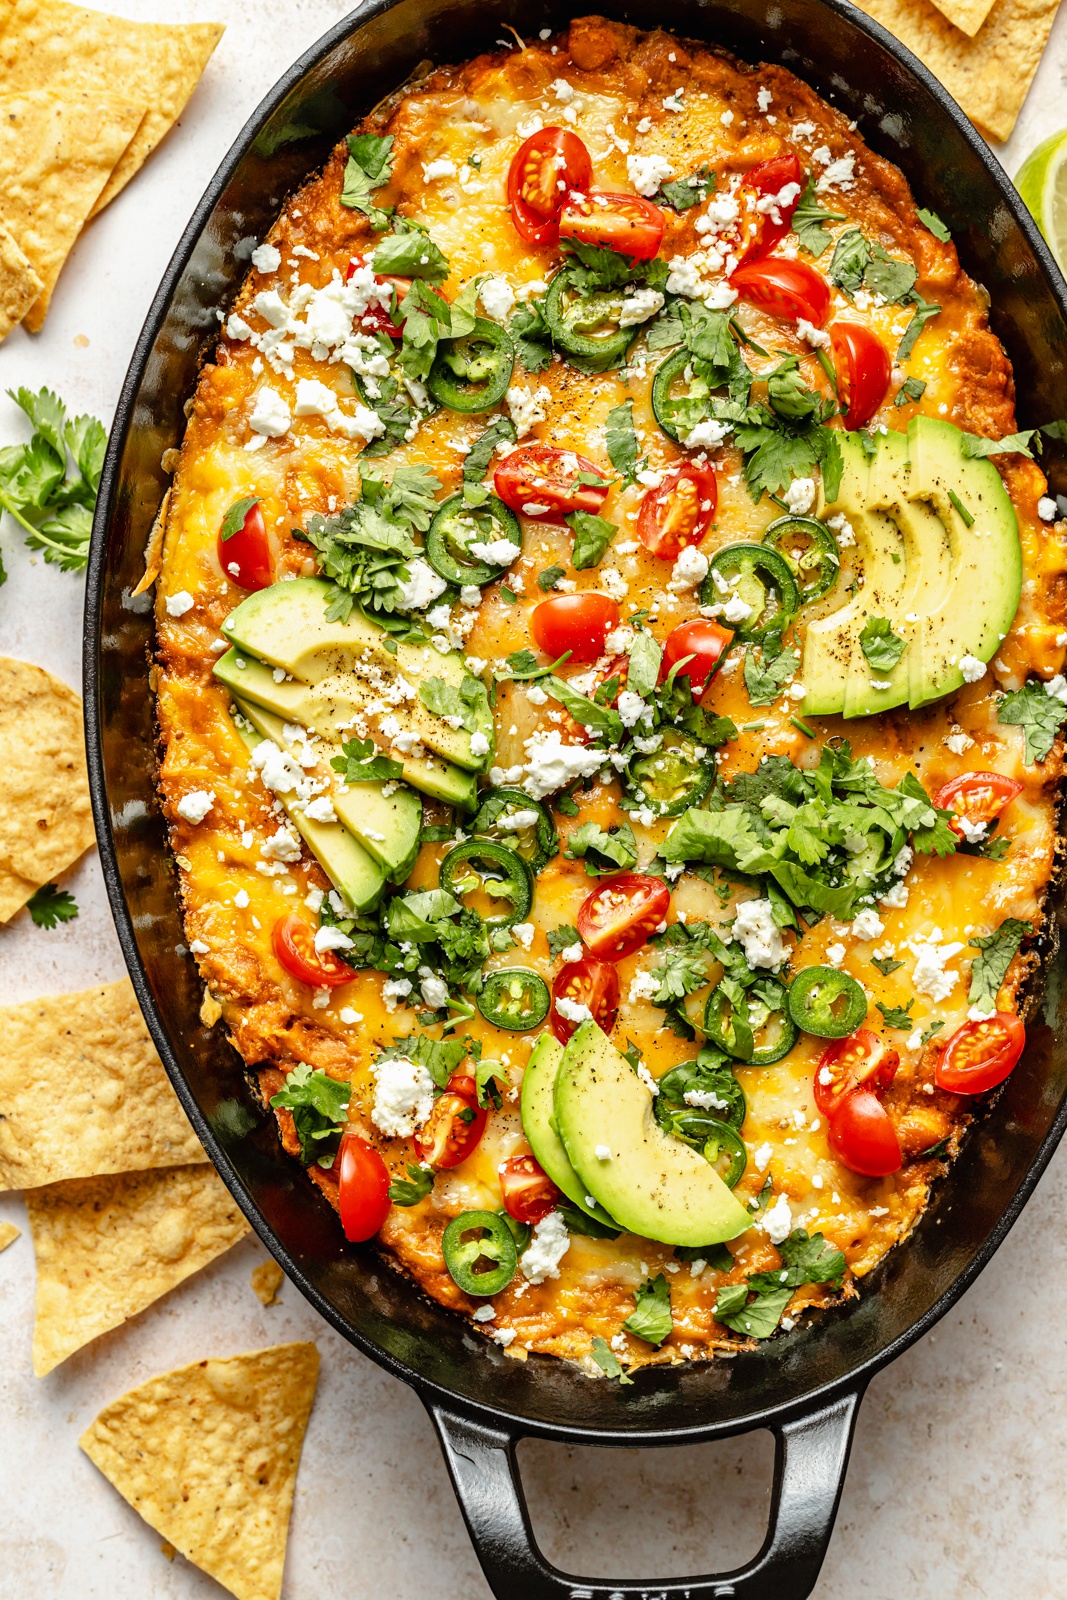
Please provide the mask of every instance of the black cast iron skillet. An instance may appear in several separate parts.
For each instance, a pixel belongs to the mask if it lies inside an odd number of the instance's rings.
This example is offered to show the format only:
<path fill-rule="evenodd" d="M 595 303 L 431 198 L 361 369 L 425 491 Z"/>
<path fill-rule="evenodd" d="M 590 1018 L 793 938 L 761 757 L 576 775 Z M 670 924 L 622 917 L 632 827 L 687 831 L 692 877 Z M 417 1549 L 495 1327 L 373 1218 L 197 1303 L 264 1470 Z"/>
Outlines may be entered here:
<path fill-rule="evenodd" d="M 168 481 L 159 460 L 183 435 L 184 405 L 253 249 L 289 193 L 319 167 L 335 141 L 422 61 L 458 61 L 494 45 L 509 21 L 524 34 L 565 25 L 574 9 L 517 0 L 371 0 L 297 61 L 256 111 L 211 182 L 174 254 L 137 345 L 115 417 L 96 515 L 85 612 L 85 698 L 90 774 L 103 869 L 121 944 L 144 1015 L 174 1086 L 212 1160 L 260 1237 L 321 1315 L 363 1352 L 414 1387 L 430 1411 L 485 1575 L 498 1600 L 678 1600 L 734 1595 L 749 1600 L 804 1600 L 815 1584 L 835 1517 L 858 1403 L 871 1376 L 929 1329 L 976 1278 L 1017 1218 L 1067 1124 L 1067 1004 L 1061 998 L 1066 964 L 1046 945 L 1045 997 L 1022 1060 L 989 1118 L 975 1130 L 911 1239 L 867 1279 L 861 1299 L 738 1359 L 643 1372 L 632 1387 L 594 1381 L 551 1357 L 515 1362 L 420 1294 L 368 1249 L 346 1246 L 335 1217 L 290 1158 L 248 1088 L 241 1062 L 221 1033 L 200 1024 L 201 982 L 184 945 L 176 877 L 156 796 L 153 710 L 145 656 L 153 638 L 150 597 L 132 598 L 149 529 Z M 950 224 L 965 266 L 991 291 L 993 324 L 1014 362 L 1022 427 L 1067 415 L 1067 287 L 999 165 L 951 99 L 903 46 L 843 0 L 675 0 L 668 18 L 652 0 L 619 1 L 610 14 L 647 29 L 666 21 L 678 33 L 724 46 L 745 60 L 782 62 L 857 120 L 868 144 L 901 166 L 920 200 Z M 574 1580 L 546 1563 L 533 1540 L 514 1455 L 523 1435 L 594 1445 L 689 1444 L 764 1426 L 773 1430 L 777 1446 L 770 1533 L 755 1561 L 733 1573 L 661 1583 Z"/>

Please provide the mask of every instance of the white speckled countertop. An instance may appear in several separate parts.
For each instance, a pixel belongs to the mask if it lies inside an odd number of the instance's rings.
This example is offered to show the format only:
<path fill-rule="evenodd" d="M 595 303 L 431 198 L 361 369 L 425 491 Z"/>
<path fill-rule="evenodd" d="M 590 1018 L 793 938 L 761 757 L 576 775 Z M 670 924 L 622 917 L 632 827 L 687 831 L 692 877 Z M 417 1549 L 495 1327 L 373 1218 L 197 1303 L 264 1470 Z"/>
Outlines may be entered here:
<path fill-rule="evenodd" d="M 43 1381 L 31 1376 L 33 1250 L 25 1231 L 0 1261 L 0 1600 L 208 1600 L 224 1591 L 182 1559 L 166 1560 L 158 1536 L 132 1512 L 77 1449 L 76 1439 L 104 1402 L 172 1365 L 295 1338 L 315 1338 L 323 1356 L 322 1375 L 304 1452 L 290 1537 L 285 1596 L 398 1594 L 481 1600 L 489 1595 L 464 1529 L 429 1422 L 415 1397 L 330 1331 L 287 1282 L 273 1308 L 261 1307 L 248 1282 L 263 1249 L 249 1239 L 138 1318 L 80 1352 Z M 978 1600 L 1011 1592 L 1045 1600 L 1067 1594 L 1067 1553 L 1062 1536 L 1062 1476 L 1067 1464 L 1067 1338 L 1058 1317 L 1059 1287 L 1067 1288 L 1067 1150 L 1060 1151 L 1014 1232 L 979 1282 L 935 1332 L 875 1380 L 864 1403 L 837 1527 L 817 1593 L 818 1600 Z M 35 340 L 17 330 L 0 350 L 0 388 L 48 383 L 73 407 L 110 419 L 136 334 L 183 225 L 211 173 L 258 100 L 284 68 L 349 8 L 334 0 L 114 0 L 114 8 L 143 20 L 224 20 L 228 29 L 178 129 L 81 241 L 58 286 L 45 332 Z M 770 1480 L 771 1436 L 759 1434 L 721 1444 L 658 1452 L 577 1450 L 529 1443 L 521 1451 L 535 1527 L 550 1560 L 582 1574 L 659 1578 L 736 1566 L 762 1541 Z M 82 908 L 78 921 L 50 933 L 33 928 L 24 913 L 0 931 L 0 1003 L 116 979 L 124 971 L 93 852 L 66 881 Z M 10 580 L 0 592 L 0 652 L 36 661 L 79 688 L 82 581 L 32 559 L 5 523 L 1 541 Z M 1010 173 L 1037 142 L 1067 121 L 1067 7 L 1063 9 L 1012 140 L 999 154 Z M 0 444 L 23 437 L 14 405 L 0 400 Z M 0 1194 L 0 1217 L 26 1227 L 20 1198 Z"/>

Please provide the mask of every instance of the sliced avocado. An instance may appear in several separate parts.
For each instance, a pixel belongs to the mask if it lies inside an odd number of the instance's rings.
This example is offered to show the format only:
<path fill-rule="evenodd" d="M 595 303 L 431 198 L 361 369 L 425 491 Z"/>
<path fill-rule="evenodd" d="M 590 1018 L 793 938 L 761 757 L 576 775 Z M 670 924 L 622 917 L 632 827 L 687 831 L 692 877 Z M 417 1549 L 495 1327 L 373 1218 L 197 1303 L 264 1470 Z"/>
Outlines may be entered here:
<path fill-rule="evenodd" d="M 918 609 L 924 572 L 931 568 L 945 540 L 939 525 L 928 531 L 924 526 L 920 508 L 914 511 L 907 497 L 909 467 L 906 435 L 899 431 L 880 436 L 870 467 L 866 501 L 871 515 L 885 513 L 879 520 L 891 524 L 895 538 L 887 534 L 879 548 L 891 552 L 889 570 L 883 560 L 866 567 L 857 616 L 860 632 L 868 616 L 885 618 L 907 647 L 890 670 L 874 669 L 864 655 L 857 632 L 842 713 L 847 717 L 872 714 L 908 703 L 911 669 L 921 662 L 922 619 Z M 887 688 L 875 688 L 875 682 L 887 684 Z"/>
<path fill-rule="evenodd" d="M 336 738 L 336 722 L 383 700 L 399 677 L 415 690 L 414 697 L 399 702 L 393 713 L 399 726 L 410 730 L 431 750 L 468 771 L 482 772 L 491 764 L 494 740 L 493 722 L 484 689 L 477 707 L 478 729 L 488 746 L 479 756 L 471 752 L 472 733 L 465 728 L 455 728 L 426 708 L 418 694 L 420 685 L 435 677 L 457 690 L 470 675 L 459 651 L 441 652 L 429 644 L 398 643 L 394 653 L 386 648 L 387 634 L 355 609 L 345 623 L 325 620 L 331 585 L 322 579 L 309 578 L 277 583 L 248 596 L 225 620 L 222 631 L 238 648 L 283 671 L 310 689 L 307 705 L 322 708 L 302 719 L 307 725 Z"/>
<path fill-rule="evenodd" d="M 332 883 L 356 911 L 368 911 L 376 905 L 385 889 L 386 879 L 382 869 L 357 840 L 341 823 L 322 823 L 313 821 L 291 807 L 283 795 L 282 800 L 288 816 Z M 238 729 L 249 748 L 254 750 L 262 741 L 260 733 L 238 724 Z"/>
<path fill-rule="evenodd" d="M 214 666 L 215 676 L 238 698 L 260 706 L 289 722 L 297 723 L 335 742 L 346 735 L 341 724 L 350 720 L 353 706 L 339 706 L 312 699 L 307 686 L 294 680 L 275 681 L 272 670 L 262 662 L 231 648 Z M 477 784 L 475 776 L 439 759 L 398 755 L 402 765 L 404 781 L 434 798 L 467 811 L 475 811 L 477 804 Z"/>
<path fill-rule="evenodd" d="M 401 883 L 410 875 L 419 851 L 422 820 L 422 804 L 417 794 L 410 788 L 398 785 L 390 796 L 384 794 L 381 782 L 343 786 L 329 765 L 333 757 L 341 755 L 340 747 L 325 742 L 321 757 L 331 774 L 330 797 L 339 820 L 382 868 L 392 882 Z M 282 718 L 250 702 L 235 698 L 236 707 L 261 735 L 271 739 L 283 749 L 287 747 Z"/>
<path fill-rule="evenodd" d="M 552 1181 L 576 1207 L 605 1226 L 616 1227 L 614 1221 L 600 1205 L 587 1203 L 588 1191 L 571 1164 L 555 1126 L 553 1096 L 557 1071 L 564 1054 L 563 1048 L 551 1034 L 544 1033 L 530 1054 L 522 1084 L 520 1105 L 523 1127 L 535 1158 Z"/>
<path fill-rule="evenodd" d="M 567 1045 L 556 1076 L 554 1099 L 557 1126 L 569 1159 L 583 1184 L 624 1230 L 671 1245 L 702 1246 L 731 1240 L 750 1226 L 751 1217 L 709 1163 L 691 1147 L 665 1133 L 653 1115 L 653 1097 L 630 1066 L 593 1021 L 582 1022 Z M 600 1160 L 596 1151 L 608 1146 L 611 1158 Z"/>
<path fill-rule="evenodd" d="M 1022 580 L 1022 560 L 1016 514 L 997 469 L 989 459 L 964 457 L 961 431 L 948 422 L 922 415 L 913 418 L 908 429 L 912 497 L 930 501 L 947 532 L 951 566 L 951 588 L 945 597 L 932 596 L 920 608 L 925 616 L 922 677 L 911 693 L 911 707 L 918 707 L 956 690 L 965 681 L 957 663 L 966 653 L 989 662 L 1011 627 L 1019 603 Z M 952 500 L 953 494 L 973 521 L 970 525 Z"/>

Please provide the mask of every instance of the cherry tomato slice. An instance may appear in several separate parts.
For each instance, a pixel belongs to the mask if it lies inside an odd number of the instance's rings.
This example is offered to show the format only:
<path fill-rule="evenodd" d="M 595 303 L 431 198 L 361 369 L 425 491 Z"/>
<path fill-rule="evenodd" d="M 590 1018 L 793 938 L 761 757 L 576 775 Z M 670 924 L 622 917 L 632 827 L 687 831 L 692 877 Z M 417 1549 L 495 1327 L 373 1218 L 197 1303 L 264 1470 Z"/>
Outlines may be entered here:
<path fill-rule="evenodd" d="M 559 1009 L 560 1002 L 587 1008 L 593 1019 L 606 1034 L 614 1027 L 618 1009 L 620 987 L 616 967 L 589 957 L 583 957 L 577 961 L 566 963 L 557 974 L 553 987 L 553 997 L 550 1019 L 553 1034 L 560 1043 L 565 1044 L 585 1017 L 566 1016 Z"/>
<path fill-rule="evenodd" d="M 273 580 L 270 546 L 260 505 L 258 501 L 246 512 L 242 527 L 225 541 L 220 530 L 217 540 L 217 556 L 224 573 L 236 584 L 245 589 L 254 591 L 269 587 Z"/>
<path fill-rule="evenodd" d="M 607 962 L 617 962 L 644 946 L 665 917 L 670 904 L 670 889 L 660 878 L 637 873 L 622 873 L 605 880 L 587 897 L 578 913 L 577 929 L 585 945 L 594 957 Z"/>
<path fill-rule="evenodd" d="M 559 214 L 559 236 L 610 249 L 632 260 L 649 260 L 657 254 L 665 228 L 665 214 L 649 200 L 637 195 L 609 193 L 591 190 L 587 193 L 570 195 Z"/>
<path fill-rule="evenodd" d="M 795 321 L 802 318 L 820 327 L 830 310 L 830 290 L 828 284 L 816 270 L 802 261 L 775 257 L 768 257 L 749 262 L 736 270 L 728 282 L 743 300 L 775 315 Z"/>
<path fill-rule="evenodd" d="M 437 1170 L 453 1168 L 469 1156 L 481 1139 L 487 1121 L 487 1110 L 478 1107 L 475 1080 L 467 1074 L 452 1074 L 444 1092 L 438 1097 L 427 1120 L 415 1133 L 413 1142 L 420 1160 Z"/>
<path fill-rule="evenodd" d="M 875 1094 L 890 1086 L 899 1064 L 899 1054 L 885 1039 L 862 1027 L 848 1037 L 832 1042 L 824 1052 L 815 1071 L 814 1090 L 816 1105 L 823 1114 L 832 1119 L 846 1098 L 853 1090 L 862 1085 Z"/>
<path fill-rule="evenodd" d="M 576 134 L 555 125 L 537 131 L 519 147 L 509 169 L 507 191 L 513 224 L 524 242 L 537 246 L 555 246 L 559 237 L 559 213 L 570 191 L 587 191 L 592 181 L 592 163 L 586 146 Z"/>
<path fill-rule="evenodd" d="M 342 1139 L 336 1162 L 339 1180 L 339 1206 L 342 1225 L 346 1238 L 353 1242 L 362 1242 L 374 1236 L 382 1226 L 390 1209 L 389 1189 L 390 1179 L 388 1170 L 379 1152 L 363 1138 L 347 1132 Z"/>
<path fill-rule="evenodd" d="M 902 1153 L 892 1121 L 876 1095 L 868 1089 L 859 1087 L 846 1096 L 830 1124 L 828 1142 L 835 1156 L 852 1171 L 865 1176 L 885 1176 L 898 1170 L 902 1164 Z"/>
<path fill-rule="evenodd" d="M 314 941 L 314 929 L 297 913 L 293 912 L 282 918 L 275 924 L 272 935 L 274 953 L 282 966 L 294 979 L 318 988 L 334 988 L 349 982 L 357 976 L 355 969 L 349 966 L 332 951 L 316 952 Z"/>
<path fill-rule="evenodd" d="M 505 1211 L 516 1221 L 531 1226 L 544 1219 L 557 1205 L 562 1193 L 530 1154 L 510 1158 L 501 1165 L 498 1172 Z"/>
<path fill-rule="evenodd" d="M 569 649 L 572 663 L 588 663 L 595 661 L 604 654 L 606 635 L 618 626 L 620 614 L 617 602 L 607 596 L 594 591 L 554 596 L 536 606 L 531 619 L 531 632 L 538 647 L 554 659 Z"/>
<path fill-rule="evenodd" d="M 691 656 L 678 676 L 688 676 L 694 698 L 698 700 L 719 669 L 733 639 L 734 634 L 711 619 L 695 619 L 675 627 L 665 641 L 659 680 L 664 681 L 675 664 Z"/>
<path fill-rule="evenodd" d="M 603 486 L 575 483 L 580 475 L 604 476 L 595 464 L 574 452 L 536 443 L 520 447 L 509 454 L 495 471 L 494 486 L 499 497 L 512 511 L 521 512 L 537 521 L 559 522 L 564 515 L 580 510 L 597 514 L 610 488 L 610 479 L 605 479 Z M 526 512 L 527 505 L 536 509 Z"/>
<path fill-rule="evenodd" d="M 713 469 L 686 461 L 668 471 L 659 486 L 648 491 L 642 501 L 636 529 L 637 537 L 653 555 L 665 559 L 675 559 L 685 547 L 700 545 L 710 526 L 717 503 L 717 482 Z"/>
<path fill-rule="evenodd" d="M 359 319 L 361 331 L 368 334 L 383 331 L 396 340 L 403 339 L 403 324 L 395 321 L 388 305 L 370 305 Z M 380 286 L 390 285 L 395 291 L 397 308 L 404 300 L 413 282 L 410 278 L 389 275 L 384 276 L 375 273 L 375 282 Z M 346 282 L 350 281 L 356 271 L 367 264 L 364 256 L 358 255 L 351 258 L 346 274 Z"/>
<path fill-rule="evenodd" d="M 942 787 L 932 799 L 936 807 L 955 813 L 948 824 L 959 839 L 967 840 L 967 832 L 960 819 L 970 825 L 972 830 L 999 817 L 1024 787 L 1023 783 L 996 772 L 981 771 L 963 774 Z"/>
<path fill-rule="evenodd" d="M 887 393 L 891 375 L 891 358 L 879 336 L 863 325 L 837 321 L 830 328 L 832 355 L 836 373 L 839 398 L 847 410 L 845 417 L 846 428 L 853 430 L 865 426 L 878 411 Z"/>
<path fill-rule="evenodd" d="M 757 209 L 763 221 L 758 247 L 760 254 L 767 251 L 790 231 L 794 212 L 804 185 L 804 174 L 796 152 L 788 152 L 755 166 L 745 175 L 744 186 L 754 190 L 758 198 Z M 774 221 L 776 212 L 779 220 Z M 795 185 L 795 193 L 790 192 Z"/>
<path fill-rule="evenodd" d="M 956 1094 L 978 1094 L 997 1086 L 1009 1075 L 1021 1055 L 1025 1042 L 1025 1028 L 1020 1018 L 1012 1013 L 995 1012 L 986 1018 L 966 1022 L 946 1042 L 935 1070 L 935 1081 L 940 1088 Z"/>

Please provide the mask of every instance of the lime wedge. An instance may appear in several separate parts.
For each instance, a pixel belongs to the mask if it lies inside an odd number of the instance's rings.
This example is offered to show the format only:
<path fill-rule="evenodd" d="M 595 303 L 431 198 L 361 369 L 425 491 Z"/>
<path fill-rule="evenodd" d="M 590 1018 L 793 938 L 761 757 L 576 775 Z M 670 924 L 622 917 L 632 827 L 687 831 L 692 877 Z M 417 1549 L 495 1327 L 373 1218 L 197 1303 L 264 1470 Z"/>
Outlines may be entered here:
<path fill-rule="evenodd" d="M 1027 158 L 1014 178 L 1021 197 L 1035 219 L 1061 269 L 1067 274 L 1067 128 L 1045 139 Z"/>

